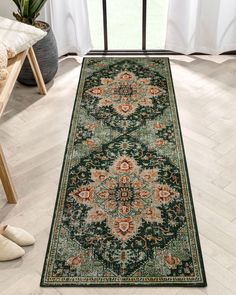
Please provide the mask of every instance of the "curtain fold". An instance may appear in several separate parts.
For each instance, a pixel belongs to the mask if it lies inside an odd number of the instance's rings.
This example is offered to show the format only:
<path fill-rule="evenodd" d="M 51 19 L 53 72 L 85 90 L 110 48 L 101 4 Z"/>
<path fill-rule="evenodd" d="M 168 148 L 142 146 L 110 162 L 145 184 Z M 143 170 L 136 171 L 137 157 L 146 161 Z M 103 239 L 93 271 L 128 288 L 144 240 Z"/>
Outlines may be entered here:
<path fill-rule="evenodd" d="M 198 52 L 212 54 L 219 54 L 228 51 L 236 50 L 236 0 L 230 0 L 169 0 L 169 8 L 167 24 L 166 42 L 165 47 L 166 49 L 187 54 Z"/>
<path fill-rule="evenodd" d="M 92 48 L 89 24 L 87 5 L 87 0 L 48 0 L 42 12 L 41 19 L 47 22 L 51 25 L 57 41 L 59 56 L 69 53 L 76 53 L 82 56 L 86 54 Z"/>

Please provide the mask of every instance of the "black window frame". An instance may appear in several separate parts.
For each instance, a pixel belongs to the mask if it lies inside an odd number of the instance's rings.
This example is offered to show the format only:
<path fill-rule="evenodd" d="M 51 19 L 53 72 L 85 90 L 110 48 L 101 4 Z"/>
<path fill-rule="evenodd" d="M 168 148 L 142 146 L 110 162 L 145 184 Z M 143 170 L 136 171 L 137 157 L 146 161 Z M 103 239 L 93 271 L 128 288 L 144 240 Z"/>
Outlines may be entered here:
<path fill-rule="evenodd" d="M 142 48 L 139 50 L 110 50 L 109 47 L 108 32 L 107 11 L 107 0 L 102 0 L 103 22 L 103 30 L 104 46 L 104 50 L 92 50 L 86 55 L 171 55 L 169 54 L 182 55 L 179 53 L 168 50 L 163 49 L 155 50 L 147 50 L 146 48 L 147 36 L 146 32 L 147 30 L 147 0 L 142 0 Z"/>

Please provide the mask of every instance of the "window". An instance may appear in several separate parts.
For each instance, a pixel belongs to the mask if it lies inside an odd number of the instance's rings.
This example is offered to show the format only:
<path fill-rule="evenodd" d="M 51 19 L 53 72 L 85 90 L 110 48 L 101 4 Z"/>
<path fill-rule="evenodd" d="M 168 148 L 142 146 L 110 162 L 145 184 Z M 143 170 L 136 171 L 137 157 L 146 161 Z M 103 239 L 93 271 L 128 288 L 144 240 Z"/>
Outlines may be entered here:
<path fill-rule="evenodd" d="M 91 33 L 94 50 L 142 50 L 154 50 L 163 49 L 165 40 L 167 14 L 168 6 L 168 0 L 98 0 L 90 0 L 88 3 L 89 16 Z"/>

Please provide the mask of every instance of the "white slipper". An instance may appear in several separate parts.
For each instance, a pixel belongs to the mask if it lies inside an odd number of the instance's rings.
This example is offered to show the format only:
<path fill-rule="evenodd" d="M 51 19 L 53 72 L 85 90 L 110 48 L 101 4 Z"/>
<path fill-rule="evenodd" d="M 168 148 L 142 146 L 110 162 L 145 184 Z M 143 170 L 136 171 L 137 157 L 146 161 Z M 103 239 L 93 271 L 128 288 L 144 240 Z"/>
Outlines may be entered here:
<path fill-rule="evenodd" d="M 18 258 L 22 257 L 25 253 L 24 249 L 23 249 L 13 242 L 9 240 L 1 235 L 0 236 L 0 262 L 13 260 Z"/>
<path fill-rule="evenodd" d="M 24 230 L 23 229 L 7 225 L 7 226 L 4 227 L 4 230 L 2 234 L 5 237 L 20 246 L 29 246 L 34 244 L 35 242 L 35 238 L 30 234 Z"/>

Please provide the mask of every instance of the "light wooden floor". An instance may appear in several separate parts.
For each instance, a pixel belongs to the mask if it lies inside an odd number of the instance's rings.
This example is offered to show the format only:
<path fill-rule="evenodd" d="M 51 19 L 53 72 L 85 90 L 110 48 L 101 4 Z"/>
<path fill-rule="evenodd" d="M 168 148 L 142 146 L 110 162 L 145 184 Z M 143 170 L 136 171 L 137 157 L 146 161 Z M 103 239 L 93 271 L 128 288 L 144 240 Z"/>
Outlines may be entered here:
<path fill-rule="evenodd" d="M 6 205 L 3 192 L 0 187 L 0 222 L 23 227 L 35 235 L 37 239 L 35 246 L 28 248 L 26 254 L 22 260 L 6 263 L 0 263 L 0 295 L 40 295 L 44 294 L 57 295 L 89 294 L 108 295 L 118 294 L 173 295 L 229 295 L 236 294 L 236 137 L 236 58 L 220 56 L 216 57 L 193 57 L 176 56 L 171 58 L 172 69 L 189 170 L 208 282 L 208 287 L 203 289 L 165 288 L 74 288 L 40 289 L 39 284 L 51 222 L 61 166 L 80 69 L 80 60 L 75 58 L 68 58 L 60 62 L 60 69 L 55 81 L 49 85 L 50 89 L 46 98 L 36 94 L 36 89 L 17 85 L 13 95 L 0 124 L 0 139 L 7 157 L 19 197 L 18 205 Z"/>

